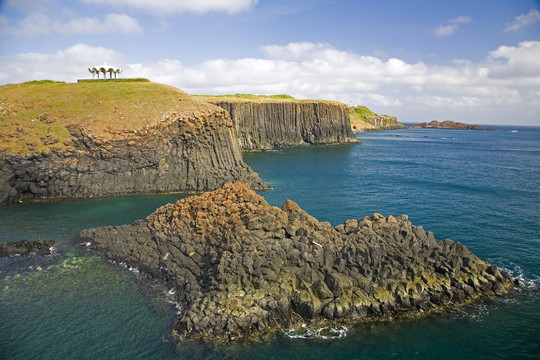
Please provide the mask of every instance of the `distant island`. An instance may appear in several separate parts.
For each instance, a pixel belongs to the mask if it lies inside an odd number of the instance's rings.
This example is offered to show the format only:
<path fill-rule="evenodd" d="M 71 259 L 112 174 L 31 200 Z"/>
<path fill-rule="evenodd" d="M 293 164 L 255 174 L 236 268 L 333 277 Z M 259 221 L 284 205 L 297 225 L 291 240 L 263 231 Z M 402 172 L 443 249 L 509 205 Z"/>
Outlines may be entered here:
<path fill-rule="evenodd" d="M 411 128 L 425 128 L 448 129 L 471 130 L 488 130 L 492 131 L 496 129 L 491 128 L 487 128 L 480 125 L 474 125 L 458 122 L 448 120 L 441 122 L 434 120 L 429 123 L 425 122 L 415 125 L 408 126 Z"/>

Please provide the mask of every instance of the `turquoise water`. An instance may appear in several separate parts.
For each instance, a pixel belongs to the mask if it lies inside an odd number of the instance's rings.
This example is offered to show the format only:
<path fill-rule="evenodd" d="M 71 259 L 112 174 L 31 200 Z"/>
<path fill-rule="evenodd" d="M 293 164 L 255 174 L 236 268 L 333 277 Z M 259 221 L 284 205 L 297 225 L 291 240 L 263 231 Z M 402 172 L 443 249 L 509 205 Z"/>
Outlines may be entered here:
<path fill-rule="evenodd" d="M 61 243 L 54 255 L 46 258 L 0 260 L 0 359 L 189 359 L 193 358 L 280 359 L 457 359 L 509 359 L 540 358 L 540 296 L 538 287 L 540 274 L 540 128 L 517 128 L 520 132 L 413 129 L 358 134 L 361 145 L 314 147 L 244 154 L 244 160 L 274 187 L 262 194 L 272 205 L 279 206 L 289 197 L 318 219 L 336 225 L 349 218 L 359 218 L 377 212 L 387 215 L 408 214 L 412 222 L 434 232 L 438 239 L 451 238 L 466 245 L 476 254 L 507 270 L 526 284 L 512 296 L 495 298 L 420 319 L 362 324 L 347 329 L 347 336 L 337 339 L 292 339 L 281 333 L 269 342 L 258 344 L 241 344 L 215 349 L 196 344 L 184 345 L 176 350 L 169 337 L 175 310 L 167 301 L 165 290 L 156 285 L 145 285 L 133 271 L 106 263 L 99 257 L 73 246 L 70 241 L 79 230 L 100 225 L 130 223 L 147 215 L 160 205 L 180 199 L 183 195 L 122 197 L 30 204 L 0 209 L 0 242 L 48 237 Z"/>

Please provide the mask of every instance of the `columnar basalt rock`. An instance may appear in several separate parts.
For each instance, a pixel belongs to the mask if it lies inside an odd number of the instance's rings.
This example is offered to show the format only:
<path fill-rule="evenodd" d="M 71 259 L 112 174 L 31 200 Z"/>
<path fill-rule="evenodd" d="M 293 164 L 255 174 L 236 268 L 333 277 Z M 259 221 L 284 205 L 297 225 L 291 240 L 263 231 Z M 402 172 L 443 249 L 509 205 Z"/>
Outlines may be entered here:
<path fill-rule="evenodd" d="M 107 137 L 95 135 L 92 130 L 81 125 L 69 127 L 73 144 L 67 150 L 57 150 L 27 155 L 10 154 L 0 157 L 0 205 L 16 202 L 22 196 L 41 198 L 76 197 L 88 197 L 106 195 L 177 192 L 182 191 L 201 191 L 217 189 L 225 183 L 238 181 L 250 183 L 254 188 L 265 189 L 270 187 L 242 160 L 241 151 L 234 136 L 231 119 L 225 111 L 216 106 L 203 111 L 177 114 L 173 112 L 165 113 L 161 119 L 152 125 L 139 129 L 116 131 L 111 130 Z"/>
<path fill-rule="evenodd" d="M 129 225 L 83 230 L 75 240 L 105 254 L 107 258 L 137 267 L 145 273 L 163 281 L 176 291 L 176 300 L 182 311 L 177 320 L 173 333 L 177 339 L 202 338 L 213 341 L 229 341 L 254 336 L 276 329 L 286 329 L 303 324 L 410 316 L 444 306 L 461 303 L 486 294 L 501 294 L 513 284 L 509 276 L 473 254 L 463 245 L 450 240 L 438 241 L 421 227 L 412 225 L 406 215 L 396 217 L 377 214 L 359 219 L 352 219 L 334 228 L 327 222 L 320 222 L 305 212 L 294 201 L 286 200 L 281 209 L 271 206 L 245 184 L 227 184 L 218 190 L 187 198 L 160 208 L 146 218 Z"/>
<path fill-rule="evenodd" d="M 205 98 L 205 100 L 221 107 L 228 111 L 231 115 L 239 143 L 243 150 L 264 150 L 283 147 L 306 146 L 316 144 L 351 144 L 359 143 L 352 131 L 347 106 L 341 103 L 329 101 L 293 100 L 268 100 L 262 101 L 238 98 L 225 99 L 217 97 L 218 98 Z"/>

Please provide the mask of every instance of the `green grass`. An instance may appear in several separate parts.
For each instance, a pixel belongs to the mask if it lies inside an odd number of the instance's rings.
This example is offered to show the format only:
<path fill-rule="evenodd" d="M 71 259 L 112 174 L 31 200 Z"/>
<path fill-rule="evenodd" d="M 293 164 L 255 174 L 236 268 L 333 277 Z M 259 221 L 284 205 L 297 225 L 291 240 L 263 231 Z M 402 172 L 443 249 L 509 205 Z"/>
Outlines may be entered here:
<path fill-rule="evenodd" d="M 359 106 L 353 106 L 349 107 L 349 112 L 360 119 L 365 119 L 372 116 L 373 116 L 377 115 L 374 113 L 369 109 L 367 107 L 358 105 Z"/>
<path fill-rule="evenodd" d="M 102 83 L 111 82 L 149 82 L 151 81 L 145 78 L 123 78 L 121 79 L 85 79 L 79 80 L 79 83 L 95 83 L 104 82 Z"/>
<path fill-rule="evenodd" d="M 34 80 L 32 81 L 31 81 L 23 83 L 24 84 L 34 84 L 32 85 L 40 84 L 44 84 L 61 83 L 66 83 L 62 81 L 44 80 Z"/>
<path fill-rule="evenodd" d="M 143 81 L 107 81 L 99 80 L 80 83 L 64 83 L 47 80 L 42 80 L 23 83 L 0 86 L 0 153 L 14 153 L 25 154 L 65 148 L 71 146 L 71 136 L 67 128 L 71 125 L 80 125 L 103 138 L 111 137 L 113 133 L 143 128 L 160 120 L 165 112 L 172 111 L 178 114 L 204 110 L 212 106 L 195 98 L 176 88 L 170 86 Z"/>
<path fill-rule="evenodd" d="M 230 94 L 226 95 L 196 95 L 201 97 L 216 98 L 228 98 L 251 99 L 256 100 L 263 99 L 279 99 L 292 100 L 296 100 L 295 98 L 291 96 L 286 94 L 270 95 L 264 95 L 244 94 Z"/>

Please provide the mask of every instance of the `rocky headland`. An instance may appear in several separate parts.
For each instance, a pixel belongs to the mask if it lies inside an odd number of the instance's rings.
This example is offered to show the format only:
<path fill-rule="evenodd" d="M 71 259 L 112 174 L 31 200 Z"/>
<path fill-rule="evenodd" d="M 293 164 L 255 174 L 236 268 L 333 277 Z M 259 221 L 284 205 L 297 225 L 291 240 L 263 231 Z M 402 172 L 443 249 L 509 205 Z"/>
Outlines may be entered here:
<path fill-rule="evenodd" d="M 443 307 L 463 303 L 484 295 L 501 294 L 514 285 L 509 276 L 473 254 L 463 245 L 450 240 L 438 241 L 421 227 L 411 224 L 406 215 L 385 217 L 379 214 L 349 220 L 335 227 L 327 222 L 320 222 L 305 212 L 293 201 L 287 200 L 281 208 L 271 206 L 245 184 L 227 184 L 218 190 L 187 198 L 159 208 L 145 219 L 129 225 L 83 230 L 75 241 L 105 255 L 108 259 L 135 267 L 151 277 L 165 282 L 170 288 L 180 311 L 172 333 L 176 339 L 202 339 L 219 342 L 247 339 L 277 330 L 299 327 L 303 324 L 311 325 L 413 316 Z"/>
<path fill-rule="evenodd" d="M 228 111 L 232 119 L 241 150 L 267 150 L 276 148 L 305 146 L 323 144 L 355 144 L 359 142 L 352 131 L 347 108 L 345 104 L 333 101 L 313 100 L 299 100 L 286 96 L 279 98 L 267 96 L 242 96 L 213 96 L 201 97 L 206 101 L 221 107 Z"/>
<path fill-rule="evenodd" d="M 47 82 L 0 86 L 0 136 L 0 205 L 13 203 L 25 197 L 46 199 L 64 197 L 87 197 L 111 195 L 213 190 L 228 182 L 247 182 L 255 188 L 264 189 L 269 187 L 251 168 L 244 163 L 229 114 L 221 108 L 197 99 L 177 89 L 168 86 L 146 82 L 138 83 L 120 83 L 108 82 L 69 84 Z"/>
<path fill-rule="evenodd" d="M 447 120 L 441 122 L 434 120 L 429 123 L 425 122 L 415 125 L 408 126 L 411 128 L 426 128 L 447 129 L 470 130 L 496 130 L 492 128 L 487 128 L 480 125 L 474 125 L 458 122 Z"/>
<path fill-rule="evenodd" d="M 365 106 L 351 106 L 349 108 L 350 120 L 352 129 L 356 131 L 369 131 L 390 130 L 407 128 L 404 125 L 397 121 L 397 117 L 385 115 L 380 115 L 373 112 Z"/>

